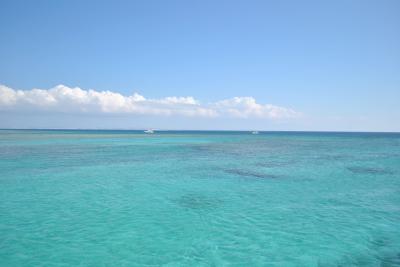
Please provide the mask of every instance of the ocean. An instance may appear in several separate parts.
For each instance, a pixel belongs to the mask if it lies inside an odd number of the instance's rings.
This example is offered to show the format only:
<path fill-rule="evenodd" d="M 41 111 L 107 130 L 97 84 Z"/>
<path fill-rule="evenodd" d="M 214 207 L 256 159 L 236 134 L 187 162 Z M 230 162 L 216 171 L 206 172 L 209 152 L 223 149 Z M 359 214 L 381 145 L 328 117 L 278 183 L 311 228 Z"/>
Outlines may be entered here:
<path fill-rule="evenodd" d="M 256 135 L 248 132 L 188 131 L 158 131 L 154 134 L 145 134 L 141 131 L 74 130 L 0 130 L 0 266 L 169 266 L 303 266 L 307 267 L 368 266 L 400 266 L 400 133 L 386 133 L 261 132 Z"/>

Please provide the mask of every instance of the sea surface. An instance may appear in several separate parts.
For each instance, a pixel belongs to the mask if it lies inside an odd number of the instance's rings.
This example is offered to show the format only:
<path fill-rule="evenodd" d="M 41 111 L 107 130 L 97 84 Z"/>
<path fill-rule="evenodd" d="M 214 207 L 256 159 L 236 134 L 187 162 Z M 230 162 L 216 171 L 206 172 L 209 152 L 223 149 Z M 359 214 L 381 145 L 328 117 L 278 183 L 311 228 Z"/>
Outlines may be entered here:
<path fill-rule="evenodd" d="M 261 132 L 257 136 L 247 132 L 223 132 L 169 131 L 145 134 L 141 131 L 122 131 L 0 130 L 0 266 L 10 267 L 27 266 L 213 266 L 286 266 L 323 267 L 374 266 L 381 267 L 400 266 L 400 134 L 390 133 Z"/>

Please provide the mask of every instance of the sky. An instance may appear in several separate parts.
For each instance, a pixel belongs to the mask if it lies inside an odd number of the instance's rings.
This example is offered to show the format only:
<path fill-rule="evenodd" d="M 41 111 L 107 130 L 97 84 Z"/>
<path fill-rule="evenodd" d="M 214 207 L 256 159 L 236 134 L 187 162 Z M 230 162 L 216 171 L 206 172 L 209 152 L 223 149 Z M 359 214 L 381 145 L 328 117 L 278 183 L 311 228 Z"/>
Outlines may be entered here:
<path fill-rule="evenodd" d="M 44 1 L 0 0 L 0 128 L 176 129 L 224 130 L 381 131 L 400 131 L 400 1 L 395 0 L 261 1 L 196 1 L 80 1 L 74 0 Z"/>

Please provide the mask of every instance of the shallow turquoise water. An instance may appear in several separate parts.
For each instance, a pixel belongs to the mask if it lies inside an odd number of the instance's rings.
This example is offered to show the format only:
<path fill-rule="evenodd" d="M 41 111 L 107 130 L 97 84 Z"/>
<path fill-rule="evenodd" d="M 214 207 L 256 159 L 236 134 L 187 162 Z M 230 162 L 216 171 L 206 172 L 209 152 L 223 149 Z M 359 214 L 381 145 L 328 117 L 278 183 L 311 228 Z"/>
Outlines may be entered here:
<path fill-rule="evenodd" d="M 166 132 L 148 135 L 133 131 L 21 131 L 1 130 L 0 135 L 0 266 L 307 266 L 400 266 L 400 134 L 344 133 L 298 133 L 268 132 L 257 135 L 229 132 Z"/>

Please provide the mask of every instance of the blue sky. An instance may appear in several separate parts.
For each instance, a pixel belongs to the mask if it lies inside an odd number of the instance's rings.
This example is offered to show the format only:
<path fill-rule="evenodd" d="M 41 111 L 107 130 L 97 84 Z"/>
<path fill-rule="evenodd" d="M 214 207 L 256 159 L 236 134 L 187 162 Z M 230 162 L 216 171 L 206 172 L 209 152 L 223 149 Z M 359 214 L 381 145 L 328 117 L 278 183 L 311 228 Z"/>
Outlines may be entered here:
<path fill-rule="evenodd" d="M 145 128 L 198 129 L 325 130 L 400 131 L 400 1 L 141 1 L 15 1 L 0 0 L 0 83 L 4 87 L 0 93 L 0 127 L 91 128 Z M 127 97 L 136 92 L 146 98 L 145 102 L 124 99 L 118 107 L 104 106 L 104 90 Z M 78 95 L 77 86 L 86 93 L 90 88 L 99 94 L 90 94 L 90 100 L 75 101 L 74 95 L 65 101 L 65 92 Z M 44 91 L 32 96 L 33 87 Z M 51 98 L 53 102 L 43 104 L 42 98 Z M 184 97 L 193 97 L 194 103 L 188 103 Z M 166 100 L 166 97 L 175 97 L 182 101 Z M 65 85 L 62 89 L 53 89 L 60 84 Z M 23 97 L 17 90 L 27 92 Z"/>

